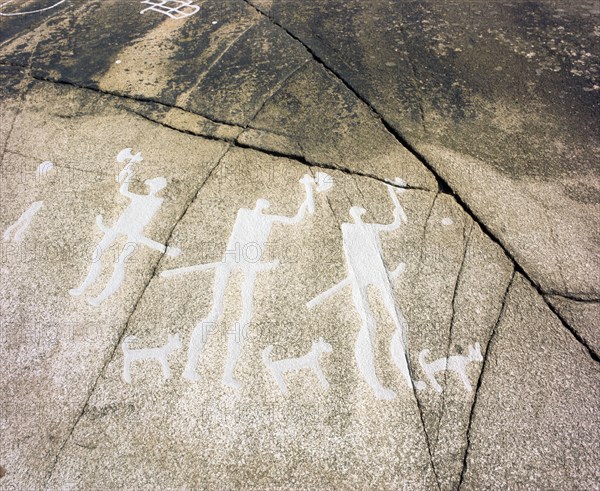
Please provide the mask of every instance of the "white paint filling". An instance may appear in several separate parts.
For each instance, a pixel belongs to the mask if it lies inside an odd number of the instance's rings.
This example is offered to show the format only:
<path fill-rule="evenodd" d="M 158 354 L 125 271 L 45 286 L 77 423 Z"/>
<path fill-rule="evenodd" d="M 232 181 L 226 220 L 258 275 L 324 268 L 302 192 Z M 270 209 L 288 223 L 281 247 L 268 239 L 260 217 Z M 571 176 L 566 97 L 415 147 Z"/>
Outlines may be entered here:
<path fill-rule="evenodd" d="M 260 262 L 264 250 L 274 224 L 294 225 L 299 223 L 304 219 L 306 212 L 314 214 L 313 186 L 319 192 L 330 189 L 333 183 L 327 174 L 320 172 L 313 178 L 306 174 L 300 181 L 305 190 L 305 199 L 300 206 L 296 215 L 292 217 L 264 214 L 271 204 L 265 199 L 259 199 L 253 209 L 243 208 L 239 210 L 221 262 L 189 266 L 162 272 L 161 277 L 171 277 L 198 271 L 215 270 L 215 276 L 213 290 L 213 306 L 208 315 L 196 325 L 193 331 L 188 350 L 188 358 L 183 377 L 190 380 L 198 380 L 196 368 L 209 335 L 214 326 L 221 319 L 224 309 L 223 300 L 231 274 L 238 269 L 243 273 L 243 281 L 241 290 L 242 310 L 241 316 L 228 333 L 228 350 L 222 382 L 225 386 L 236 388 L 241 385 L 234 377 L 235 368 L 242 351 L 246 330 L 252 318 L 254 291 L 257 274 L 278 267 L 279 261 Z"/>
<path fill-rule="evenodd" d="M 423 370 L 433 389 L 440 394 L 444 391 L 437 381 L 435 375 L 437 372 L 450 371 L 455 372 L 459 377 L 468 393 L 472 391 L 472 387 L 467 374 L 467 367 L 470 363 L 483 361 L 479 342 L 473 346 L 469 345 L 468 350 L 468 355 L 464 356 L 460 355 L 455 355 L 444 358 L 440 358 L 428 363 L 426 360 L 430 352 L 429 348 L 422 350 L 419 355 L 419 362 Z M 424 390 L 427 386 L 423 380 L 416 383 L 417 389 Z"/>
<path fill-rule="evenodd" d="M 311 350 L 304 356 L 297 358 L 291 358 L 274 361 L 270 358 L 270 354 L 273 348 L 272 344 L 265 348 L 262 355 L 263 362 L 274 378 L 282 394 L 286 395 L 288 391 L 287 385 L 283 376 L 285 372 L 307 369 L 312 370 L 325 390 L 329 389 L 329 383 L 324 374 L 320 365 L 320 358 L 323 353 L 328 353 L 332 352 L 332 346 L 321 338 L 313 343 Z"/>
<path fill-rule="evenodd" d="M 177 248 L 168 247 L 144 236 L 143 231 L 159 210 L 163 202 L 163 198 L 159 198 L 155 195 L 166 186 L 166 178 L 160 177 L 146 180 L 145 183 L 149 190 L 149 194 L 145 195 L 132 194 L 128 189 L 130 180 L 134 173 L 132 165 L 142 160 L 141 154 L 132 155 L 131 149 L 124 149 L 117 157 L 118 162 L 129 161 L 117 178 L 121 183 L 119 192 L 130 200 L 130 204 L 112 227 L 104 225 L 102 214 L 96 217 L 96 223 L 98 227 L 105 235 L 96 248 L 99 253 L 98 257 L 92 263 L 85 279 L 79 287 L 70 290 L 71 296 L 80 296 L 97 280 L 102 270 L 101 257 L 121 235 L 128 239 L 116 263 L 113 273 L 103 291 L 96 297 L 87 301 L 90 305 L 99 306 L 120 288 L 125 276 L 125 264 L 127 260 L 134 252 L 138 245 L 143 245 L 159 252 L 174 256 L 179 255 L 181 251 Z"/>
<path fill-rule="evenodd" d="M 387 224 L 365 223 L 361 217 L 367 210 L 354 206 L 349 210 L 354 223 L 345 223 L 341 226 L 344 252 L 348 276 L 343 280 L 307 303 L 307 307 L 311 309 L 337 293 L 346 286 L 351 285 L 353 303 L 361 321 L 361 325 L 355 344 L 355 357 L 358 368 L 363 378 L 371 388 L 378 399 L 392 399 L 397 395 L 391 390 L 383 387 L 376 374 L 375 360 L 376 322 L 369 305 L 367 294 L 368 287 L 373 286 L 378 290 L 385 307 L 396 328 L 391 341 L 391 357 L 405 379 L 408 385 L 413 387 L 407 361 L 407 323 L 395 300 L 390 280 L 397 278 L 405 270 L 405 263 L 401 264 L 391 272 L 387 270 L 384 263 L 379 235 L 383 232 L 391 232 L 397 230 L 403 223 L 407 223 L 407 217 L 399 201 L 396 193 L 404 191 L 388 184 L 388 192 L 394 206 L 392 223 Z M 404 184 L 403 180 L 397 178 L 396 183 L 400 185 Z"/>
<path fill-rule="evenodd" d="M 181 349 L 182 345 L 178 334 L 173 335 L 169 335 L 167 343 L 163 347 L 153 348 L 134 349 L 130 348 L 130 343 L 136 339 L 135 335 L 126 337 L 122 344 L 122 349 L 124 357 L 123 378 L 126 383 L 131 383 L 131 365 L 133 361 L 151 360 L 155 360 L 160 363 L 162 370 L 164 380 L 171 378 L 170 366 L 168 361 L 168 357 L 171 352 Z"/>

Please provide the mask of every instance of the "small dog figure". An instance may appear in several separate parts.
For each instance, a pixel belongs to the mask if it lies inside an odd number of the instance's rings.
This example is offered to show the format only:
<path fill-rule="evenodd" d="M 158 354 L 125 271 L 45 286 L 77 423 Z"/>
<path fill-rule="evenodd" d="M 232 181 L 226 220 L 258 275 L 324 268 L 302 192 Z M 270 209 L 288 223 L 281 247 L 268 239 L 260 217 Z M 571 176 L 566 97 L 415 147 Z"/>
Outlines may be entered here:
<path fill-rule="evenodd" d="M 164 380 L 169 379 L 171 375 L 168 359 L 168 355 L 173 351 L 181 349 L 182 345 L 178 332 L 177 334 L 168 336 L 168 341 L 163 347 L 153 348 L 133 349 L 129 348 L 129 344 L 136 339 L 135 335 L 126 337 L 122 344 L 122 349 L 124 356 L 124 363 L 123 378 L 126 383 L 131 383 L 130 367 L 133 361 L 152 359 L 158 360 L 161 364 Z"/>
<path fill-rule="evenodd" d="M 437 381 L 434 374 L 441 371 L 450 370 L 458 374 L 468 392 L 472 392 L 472 387 L 466 372 L 468 363 L 478 361 L 484 361 L 480 349 L 480 345 L 478 342 L 473 346 L 469 345 L 468 349 L 470 353 L 466 356 L 458 355 L 451 356 L 447 358 L 441 358 L 429 363 L 425 361 L 430 352 L 429 348 L 422 350 L 419 355 L 419 361 L 422 368 L 430 382 L 433 389 L 439 393 L 444 391 Z M 415 384 L 417 389 L 422 390 L 426 388 L 426 382 L 420 381 Z"/>
<path fill-rule="evenodd" d="M 332 346 L 321 338 L 317 341 L 314 341 L 310 352 L 303 356 L 298 358 L 292 358 L 275 361 L 271 360 L 270 356 L 273 346 L 271 345 L 265 348 L 262 355 L 263 361 L 275 379 L 283 395 L 287 395 L 288 389 L 283 374 L 288 371 L 297 371 L 307 368 L 313 370 L 317 376 L 322 386 L 327 390 L 329 387 L 329 383 L 326 379 L 321 369 L 319 360 L 322 353 L 328 353 L 332 352 Z"/>

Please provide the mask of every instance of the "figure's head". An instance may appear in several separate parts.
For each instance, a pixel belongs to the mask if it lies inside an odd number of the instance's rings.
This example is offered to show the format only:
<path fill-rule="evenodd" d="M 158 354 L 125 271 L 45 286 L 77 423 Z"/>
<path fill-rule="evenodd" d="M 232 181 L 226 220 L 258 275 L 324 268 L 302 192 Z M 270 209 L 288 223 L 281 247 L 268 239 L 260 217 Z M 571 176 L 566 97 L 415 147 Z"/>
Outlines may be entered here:
<path fill-rule="evenodd" d="M 150 194 L 155 194 L 161 190 L 165 187 L 167 183 L 165 178 L 163 177 L 156 177 L 158 178 L 149 179 L 144 181 L 145 185 L 149 188 Z"/>
<path fill-rule="evenodd" d="M 182 344 L 180 338 L 179 333 L 177 333 L 173 335 L 169 334 L 168 339 L 168 344 L 173 350 L 177 350 L 182 348 Z"/>
<path fill-rule="evenodd" d="M 320 337 L 318 341 L 314 341 L 313 344 L 317 349 L 318 351 L 328 353 L 332 352 L 333 349 L 331 345 L 322 338 L 324 337 Z"/>
<path fill-rule="evenodd" d="M 256 210 L 260 212 L 261 211 L 266 209 L 269 208 L 270 204 L 271 203 L 267 200 L 265 199 L 258 199 L 256 203 Z"/>
<path fill-rule="evenodd" d="M 468 347 L 469 354 L 468 356 L 471 361 L 483 361 L 483 357 L 481 353 L 481 350 L 479 342 L 475 343 L 474 347 L 470 345 Z"/>
<path fill-rule="evenodd" d="M 355 222 L 359 223 L 361 220 L 360 216 L 361 217 L 366 211 L 365 209 L 361 207 L 354 206 L 352 207 L 351 207 L 349 212 L 351 217 L 353 218 Z"/>

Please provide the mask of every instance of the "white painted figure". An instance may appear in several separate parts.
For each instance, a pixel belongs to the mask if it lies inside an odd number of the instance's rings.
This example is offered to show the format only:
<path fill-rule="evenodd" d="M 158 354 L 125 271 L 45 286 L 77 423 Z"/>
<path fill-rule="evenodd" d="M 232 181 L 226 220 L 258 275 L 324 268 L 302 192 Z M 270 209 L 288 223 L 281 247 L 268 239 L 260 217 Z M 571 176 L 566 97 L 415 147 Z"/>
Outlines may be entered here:
<path fill-rule="evenodd" d="M 169 335 L 167 343 L 163 347 L 134 349 L 130 348 L 130 343 L 138 338 L 131 336 L 126 337 L 122 344 L 122 349 L 124 356 L 123 378 L 127 383 L 131 383 L 131 365 L 133 361 L 150 360 L 155 360 L 160 362 L 164 380 L 171 378 L 170 366 L 168 361 L 168 357 L 171 352 L 181 349 L 182 345 L 178 333 L 174 335 Z"/>
<path fill-rule="evenodd" d="M 32 10 L 27 11 L 17 12 L 6 13 L 0 12 L 0 16 L 15 16 L 32 14 L 39 13 L 45 11 L 50 10 L 60 5 L 67 0 L 59 0 L 59 1 L 50 6 Z M 0 11 L 6 6 L 12 3 L 15 0 L 8 0 L 0 5 Z"/>
<path fill-rule="evenodd" d="M 194 5 L 192 0 L 144 0 L 140 3 L 151 5 L 139 12 L 142 14 L 148 11 L 155 11 L 168 16 L 173 19 L 182 19 L 193 15 L 199 11 L 201 7 Z"/>
<path fill-rule="evenodd" d="M 178 248 L 168 247 L 144 236 L 143 231 L 162 205 L 163 199 L 155 195 L 166 186 L 166 178 L 160 177 L 146 180 L 145 183 L 149 190 L 149 194 L 145 195 L 132 194 L 128 189 L 129 183 L 134 171 L 132 165 L 142 160 L 141 154 L 132 155 L 131 149 L 124 149 L 116 158 L 121 162 L 130 161 L 119 175 L 121 185 L 119 190 L 121 194 L 132 201 L 114 225 L 109 228 L 103 222 L 103 218 L 100 214 L 96 218 L 96 224 L 105 235 L 97 247 L 98 257 L 93 260 L 88 273 L 82 284 L 77 288 L 69 290 L 72 296 L 80 296 L 96 281 L 100 274 L 102 269 L 101 257 L 121 235 L 127 237 L 127 244 L 120 254 L 111 277 L 103 291 L 96 297 L 88 301 L 89 305 L 98 306 L 119 289 L 125 275 L 125 264 L 127 260 L 134 252 L 137 245 L 143 245 L 171 256 L 177 256 L 181 252 Z"/>
<path fill-rule="evenodd" d="M 238 388 L 240 383 L 234 378 L 234 371 L 242 349 L 245 331 L 252 317 L 254 290 L 257 273 L 278 267 L 279 261 L 260 262 L 267 241 L 273 225 L 277 223 L 292 225 L 300 223 L 304 219 L 306 211 L 313 214 L 314 208 L 312 188 L 315 184 L 318 192 L 325 191 L 333 185 L 331 180 L 327 174 L 318 172 L 315 179 L 306 174 L 300 181 L 304 186 L 306 197 L 295 216 L 291 217 L 264 214 L 270 203 L 264 199 L 258 200 L 254 209 L 244 208 L 239 210 L 227 245 L 227 249 L 221 262 L 191 266 L 165 271 L 160 276 L 169 277 L 196 271 L 215 270 L 212 309 L 206 318 L 198 323 L 192 334 L 189 346 L 187 363 L 183 377 L 192 380 L 197 380 L 196 367 L 209 334 L 223 314 L 223 300 L 230 275 L 238 269 L 244 276 L 241 291 L 242 313 L 240 318 L 228 333 L 228 352 L 222 383 L 227 386 Z"/>
<path fill-rule="evenodd" d="M 399 276 L 405 269 L 405 264 L 401 263 L 392 271 L 388 271 L 384 265 L 379 233 L 393 231 L 408 221 L 396 194 L 404 190 L 388 185 L 388 192 L 394 205 L 393 221 L 388 224 L 364 223 L 361 218 L 366 210 L 359 207 L 352 207 L 349 212 L 355 223 L 345 223 L 341 225 L 348 277 L 307 303 L 307 307 L 311 309 L 347 286 L 351 285 L 353 302 L 361 320 L 361 327 L 355 345 L 355 357 L 360 373 L 379 399 L 392 399 L 396 396 L 393 391 L 383 387 L 376 374 L 375 359 L 376 322 L 370 309 L 367 292 L 369 286 L 373 286 L 378 290 L 382 300 L 396 328 L 391 341 L 391 357 L 411 388 L 412 382 L 407 361 L 407 323 L 394 298 L 391 281 Z M 405 185 L 404 181 L 397 179 L 396 184 Z"/>
<path fill-rule="evenodd" d="M 442 393 L 443 389 L 436 380 L 435 374 L 444 371 L 453 371 L 458 375 L 468 392 L 472 392 L 472 387 L 467 374 L 467 367 L 470 363 L 483 361 L 479 342 L 473 346 L 469 345 L 468 350 L 468 355 L 464 356 L 460 355 L 455 355 L 445 358 L 441 358 L 429 363 L 426 360 L 430 352 L 429 348 L 422 350 L 419 355 L 419 362 L 433 389 L 438 393 Z M 426 388 L 426 382 L 420 381 L 416 383 L 417 389 L 422 390 Z"/>
<path fill-rule="evenodd" d="M 40 210 L 43 206 L 44 201 L 34 201 L 21 215 L 18 220 L 6 229 L 3 235 L 3 240 L 6 242 L 10 241 L 17 242 L 21 242 L 25 232 L 34 217 Z M 49 161 L 45 161 L 38 166 L 36 172 L 38 177 L 42 178 L 49 174 L 54 168 L 54 164 Z"/>
<path fill-rule="evenodd" d="M 283 374 L 290 371 L 298 371 L 304 369 L 309 369 L 313 371 L 324 389 L 328 390 L 329 384 L 320 365 L 320 358 L 323 353 L 328 353 L 332 352 L 332 346 L 321 337 L 319 340 L 313 342 L 311 350 L 304 356 L 297 358 L 282 359 L 275 361 L 271 360 L 270 356 L 273 346 L 271 345 L 265 348 L 262 354 L 263 362 L 274 378 L 283 395 L 288 394 L 288 389 Z"/>

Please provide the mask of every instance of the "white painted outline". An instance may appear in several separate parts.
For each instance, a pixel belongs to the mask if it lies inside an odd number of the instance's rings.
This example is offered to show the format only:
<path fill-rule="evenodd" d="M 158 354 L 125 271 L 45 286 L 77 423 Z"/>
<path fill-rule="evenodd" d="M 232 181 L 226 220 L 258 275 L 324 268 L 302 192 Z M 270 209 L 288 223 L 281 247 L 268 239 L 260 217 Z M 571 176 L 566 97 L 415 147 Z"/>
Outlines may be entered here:
<path fill-rule="evenodd" d="M 197 13 L 201 8 L 197 5 L 193 4 L 193 0 L 143 0 L 140 2 L 151 6 L 140 11 L 140 15 L 148 11 L 154 11 L 166 15 L 171 18 L 177 20 L 189 17 Z M 176 2 L 180 4 L 176 7 L 168 7 L 167 4 L 171 2 Z M 193 12 L 186 12 L 182 10 L 187 8 L 191 8 Z"/>
<path fill-rule="evenodd" d="M 0 16 L 12 16 L 25 15 L 37 13 L 53 9 L 54 8 L 65 2 L 67 0 L 60 0 L 60 1 L 53 5 L 49 7 L 44 8 L 32 11 L 22 12 L 11 13 L 7 14 L 0 12 Z M 0 5 L 0 9 L 1 9 L 13 2 L 15 0 L 10 0 Z"/>
<path fill-rule="evenodd" d="M 468 345 L 468 355 L 454 355 L 437 359 L 431 362 L 427 362 L 426 359 L 430 352 L 430 349 L 423 349 L 419 355 L 419 362 L 423 371 L 428 379 L 433 389 L 438 393 L 442 393 L 443 389 L 436 380 L 435 374 L 438 372 L 451 371 L 457 374 L 462 382 L 467 392 L 472 392 L 472 386 L 467 375 L 467 365 L 476 362 L 482 362 L 483 358 L 481 351 L 480 345 L 477 341 L 474 346 Z M 424 381 L 419 381 L 414 385 L 418 390 L 422 390 L 426 389 L 427 385 Z"/>
<path fill-rule="evenodd" d="M 311 350 L 303 356 L 296 358 L 281 359 L 274 361 L 269 357 L 274 345 L 267 346 L 263 351 L 262 355 L 263 363 L 270 372 L 275 380 L 282 394 L 285 395 L 289 392 L 283 374 L 286 372 L 307 369 L 312 370 L 325 390 L 329 390 L 329 383 L 326 378 L 320 365 L 320 358 L 323 353 L 331 353 L 333 350 L 332 346 L 321 337 L 319 340 L 313 342 Z"/>
<path fill-rule="evenodd" d="M 343 223 L 341 227 L 348 276 L 334 286 L 317 296 L 307 303 L 307 308 L 312 309 L 347 286 L 351 286 L 353 303 L 361 321 L 361 326 L 355 344 L 355 358 L 359 371 L 378 399 L 393 399 L 397 395 L 391 390 L 383 387 L 376 374 L 375 361 L 375 349 L 377 325 L 369 304 L 367 291 L 369 286 L 376 287 L 386 309 L 396 328 L 391 340 L 391 357 L 405 379 L 409 387 L 413 386 L 407 359 L 407 322 L 395 301 L 391 281 L 399 276 L 405 269 L 405 264 L 401 263 L 392 271 L 387 270 L 385 266 L 379 236 L 381 232 L 391 232 L 397 230 L 403 223 L 407 223 L 407 217 L 396 195 L 404 190 L 387 184 L 388 192 L 394 206 L 392 222 L 388 224 L 366 223 L 360 218 L 367 210 L 354 206 L 349 211 L 355 223 Z M 406 183 L 398 177 L 394 182 L 400 186 Z"/>
<path fill-rule="evenodd" d="M 121 346 L 124 355 L 123 378 L 126 383 L 131 383 L 131 376 L 130 369 L 133 361 L 150 360 L 157 360 L 161 365 L 164 380 L 170 379 L 171 375 L 170 366 L 168 361 L 168 357 L 171 352 L 181 349 L 182 345 L 180 340 L 179 333 L 173 335 L 169 335 L 166 344 L 160 347 L 154 348 L 141 348 L 135 349 L 128 347 L 131 342 L 137 339 L 135 336 L 127 336 L 124 340 Z"/>
<path fill-rule="evenodd" d="M 183 377 L 189 380 L 198 380 L 196 369 L 206 342 L 215 325 L 223 315 L 225 294 L 231 274 L 237 270 L 242 272 L 243 276 L 241 291 L 242 309 L 241 317 L 228 332 L 228 342 L 227 356 L 222 382 L 224 386 L 239 388 L 241 384 L 235 378 L 234 373 L 237 362 L 241 354 L 247 327 L 252 319 L 255 283 L 258 273 L 278 267 L 280 261 L 266 262 L 259 262 L 274 224 L 296 225 L 305 218 L 306 213 L 314 214 L 313 186 L 319 192 L 325 191 L 333 187 L 333 181 L 326 173 L 318 172 L 314 178 L 307 174 L 299 181 L 305 188 L 305 199 L 294 216 L 290 217 L 262 213 L 271 205 L 267 199 L 259 199 L 253 209 L 247 208 L 239 209 L 221 262 L 188 266 L 162 272 L 160 277 L 173 277 L 192 272 L 214 270 L 215 274 L 213 290 L 213 306 L 208 315 L 196 325 L 192 333 L 188 350 L 188 358 Z M 249 245 L 255 247 L 260 253 L 256 260 L 239 253 Z"/>

